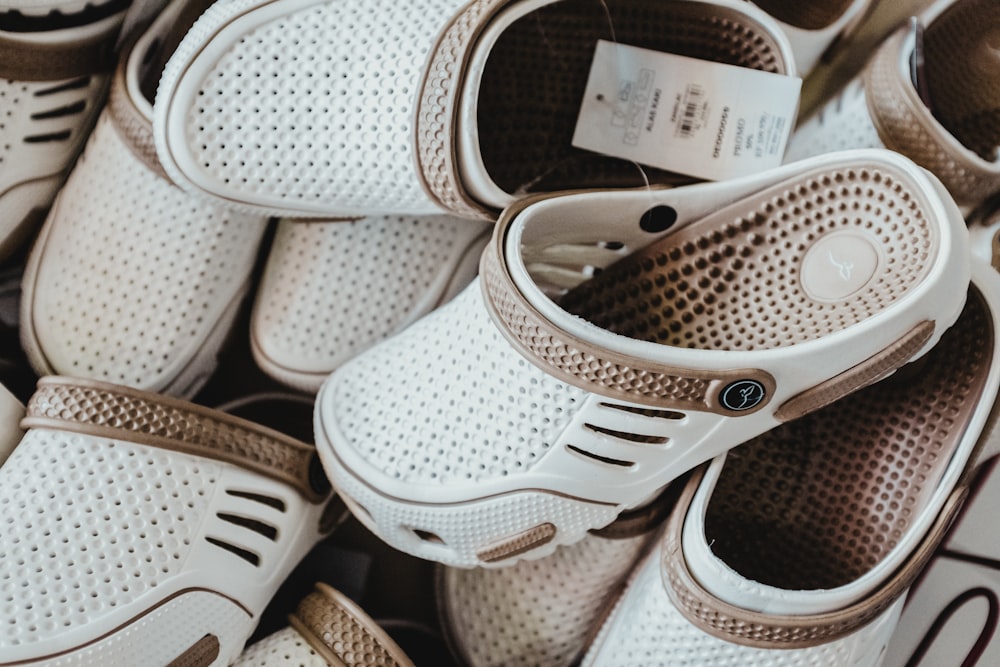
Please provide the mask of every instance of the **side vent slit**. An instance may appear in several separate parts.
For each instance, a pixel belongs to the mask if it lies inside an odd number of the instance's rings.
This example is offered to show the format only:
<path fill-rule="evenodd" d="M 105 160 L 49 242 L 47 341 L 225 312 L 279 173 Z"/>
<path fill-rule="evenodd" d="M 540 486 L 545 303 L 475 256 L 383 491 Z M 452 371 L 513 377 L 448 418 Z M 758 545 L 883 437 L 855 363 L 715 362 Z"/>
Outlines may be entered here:
<path fill-rule="evenodd" d="M 635 462 L 628 461 L 606 457 L 593 453 L 572 445 L 566 445 L 567 449 L 577 454 L 596 461 L 606 464 L 626 468 L 630 468 L 634 466 Z"/>
<path fill-rule="evenodd" d="M 211 537 L 205 537 L 206 541 L 213 545 L 218 547 L 231 553 L 253 565 L 258 566 L 260 562 L 260 558 L 257 554 L 227 542 Z"/>
<path fill-rule="evenodd" d="M 686 418 L 685 414 L 681 412 L 648 408 L 641 408 L 603 402 L 599 406 L 606 408 L 647 417 L 674 420 L 680 420 Z"/>
<path fill-rule="evenodd" d="M 75 103 L 45 111 L 31 114 L 30 118 L 33 120 L 44 120 L 74 115 L 83 112 L 86 108 L 85 102 L 81 100 Z"/>
<path fill-rule="evenodd" d="M 277 538 L 278 531 L 276 527 L 258 520 L 227 513 L 220 513 L 216 513 L 218 518 L 229 523 L 243 527 L 253 531 L 273 541 Z"/>
<path fill-rule="evenodd" d="M 37 90 L 32 94 L 36 97 L 42 97 L 67 91 L 81 89 L 87 87 L 91 81 L 91 77 L 85 76 L 51 87 Z"/>
<path fill-rule="evenodd" d="M 646 435 L 620 431 L 601 427 L 587 423 L 583 425 L 593 432 L 631 442 L 646 444 L 665 444 L 670 440 L 666 437 Z"/>
<path fill-rule="evenodd" d="M 266 505 L 276 509 L 282 512 L 286 512 L 286 505 L 282 499 L 250 492 L 227 489 L 225 494 L 235 497 L 252 501 Z"/>
<path fill-rule="evenodd" d="M 71 136 L 71 131 L 69 130 L 59 132 L 28 136 L 24 137 L 23 142 L 32 144 L 39 143 L 44 143 L 68 140 Z"/>

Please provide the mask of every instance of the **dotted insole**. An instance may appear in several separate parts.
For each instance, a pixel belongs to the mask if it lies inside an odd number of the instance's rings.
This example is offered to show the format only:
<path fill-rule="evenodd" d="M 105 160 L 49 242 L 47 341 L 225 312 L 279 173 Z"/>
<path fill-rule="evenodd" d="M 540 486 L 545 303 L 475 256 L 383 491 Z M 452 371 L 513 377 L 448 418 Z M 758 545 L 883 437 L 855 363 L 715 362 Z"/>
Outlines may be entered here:
<path fill-rule="evenodd" d="M 962 435 L 964 426 L 981 393 L 991 361 L 993 333 L 982 297 L 972 290 L 962 316 L 929 354 L 892 377 L 817 412 L 760 436 L 730 453 L 707 510 L 705 535 L 715 554 L 746 578 L 793 591 L 831 588 L 849 583 L 876 565 L 897 543 L 926 504 Z"/>
<path fill-rule="evenodd" d="M 777 47 L 771 36 L 735 12 L 694 2 L 675 3 L 658 0 L 581 0 L 577 2 L 557 2 L 534 11 L 508 27 L 492 49 L 483 75 L 479 99 L 478 131 L 484 164 L 495 183 L 507 192 L 553 190 L 570 187 L 642 185 L 645 181 L 642 173 L 633 163 L 574 148 L 570 144 L 598 38 L 649 49 L 774 72 L 783 71 L 777 60 Z M 647 175 L 654 181 L 665 181 L 666 173 L 647 168 Z"/>
<path fill-rule="evenodd" d="M 628 337 L 679 347 L 724 350 L 770 349 L 816 339 L 865 320 L 889 306 L 922 279 L 939 240 L 907 184 L 889 171 L 877 168 L 844 168 L 837 170 L 817 170 L 775 186 L 687 226 L 606 268 L 593 278 L 568 292 L 560 301 L 561 307 L 603 328 Z M 863 236 L 883 254 L 871 279 L 857 291 L 837 300 L 815 300 L 804 288 L 800 274 L 804 255 L 817 239 L 840 231 Z"/>

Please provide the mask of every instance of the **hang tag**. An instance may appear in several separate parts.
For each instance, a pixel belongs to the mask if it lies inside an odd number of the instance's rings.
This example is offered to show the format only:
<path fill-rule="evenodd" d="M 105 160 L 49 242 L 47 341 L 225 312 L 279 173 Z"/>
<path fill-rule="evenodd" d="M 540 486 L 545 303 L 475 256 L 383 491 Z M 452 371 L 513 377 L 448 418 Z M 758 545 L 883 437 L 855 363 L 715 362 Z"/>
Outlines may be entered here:
<path fill-rule="evenodd" d="M 780 166 L 797 111 L 802 81 L 798 78 L 665 53 L 599 40 L 572 142 L 573 146 L 675 172 L 711 180 L 723 180 Z"/>

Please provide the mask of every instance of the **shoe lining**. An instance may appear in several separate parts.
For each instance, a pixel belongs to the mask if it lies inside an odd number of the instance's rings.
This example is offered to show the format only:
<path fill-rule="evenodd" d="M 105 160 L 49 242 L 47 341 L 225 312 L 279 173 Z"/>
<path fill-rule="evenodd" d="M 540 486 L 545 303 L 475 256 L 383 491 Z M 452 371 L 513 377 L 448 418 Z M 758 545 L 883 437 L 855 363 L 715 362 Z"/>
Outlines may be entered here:
<path fill-rule="evenodd" d="M 1000 143 L 1000 6 L 993 0 L 962 0 L 955 3 L 925 29 L 924 40 L 927 82 L 935 116 L 961 143 L 987 161 L 997 160 Z"/>
<path fill-rule="evenodd" d="M 876 566 L 905 536 L 929 500 L 960 441 L 965 426 L 980 397 L 992 359 L 993 333 L 982 296 L 973 288 L 962 316 L 930 353 L 888 379 L 810 415 L 777 428 L 730 452 L 704 518 L 706 537 L 715 555 L 745 578 L 787 590 L 816 590 L 848 585 Z"/>
<path fill-rule="evenodd" d="M 568 291 L 558 302 L 563 309 L 609 331 L 632 338 L 678 347 L 719 350 L 754 350 L 775 348 L 818 339 L 866 319 L 888 307 L 920 281 L 931 263 L 937 238 L 924 215 L 921 200 L 913 196 L 904 178 L 881 166 L 869 168 L 816 169 L 779 184 L 680 229 L 597 272 L 593 278 Z M 816 300 L 804 289 L 801 274 L 804 255 L 819 239 L 836 233 L 861 234 L 880 250 L 884 257 L 867 284 L 838 300 Z"/>
<path fill-rule="evenodd" d="M 581 0 L 577 2 L 554 2 L 521 18 L 505 30 L 492 49 L 483 74 L 478 103 L 478 123 L 481 154 L 490 177 L 504 192 L 541 191 L 580 187 L 643 185 L 647 180 L 683 182 L 692 180 L 651 168 L 640 170 L 634 163 L 575 148 L 570 144 L 598 38 L 655 50 L 773 72 L 783 72 L 778 46 L 767 32 L 738 12 L 695 2 L 674 3 L 657 0 Z"/>
<path fill-rule="evenodd" d="M 823 2 L 814 0 L 753 0 L 753 3 L 778 20 L 798 28 L 809 30 L 817 30 L 822 29 L 834 23 L 850 8 L 854 0 L 836 0 Z"/>

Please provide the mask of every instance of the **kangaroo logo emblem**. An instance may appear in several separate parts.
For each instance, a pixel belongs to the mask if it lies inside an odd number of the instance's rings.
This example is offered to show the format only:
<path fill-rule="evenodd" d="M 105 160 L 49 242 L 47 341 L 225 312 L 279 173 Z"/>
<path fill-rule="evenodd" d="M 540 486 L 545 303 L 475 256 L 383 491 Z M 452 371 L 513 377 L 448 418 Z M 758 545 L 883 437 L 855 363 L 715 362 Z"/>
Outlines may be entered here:
<path fill-rule="evenodd" d="M 837 269 L 842 279 L 846 281 L 850 280 L 852 272 L 854 268 L 854 263 L 850 261 L 843 261 L 839 260 L 834 256 L 832 251 L 828 251 L 828 257 L 830 261 Z"/>
<path fill-rule="evenodd" d="M 754 380 L 745 379 L 731 383 L 724 388 L 720 395 L 720 402 L 726 409 L 734 411 L 743 411 L 751 409 L 761 403 L 765 396 L 765 390 L 762 384 Z"/>

